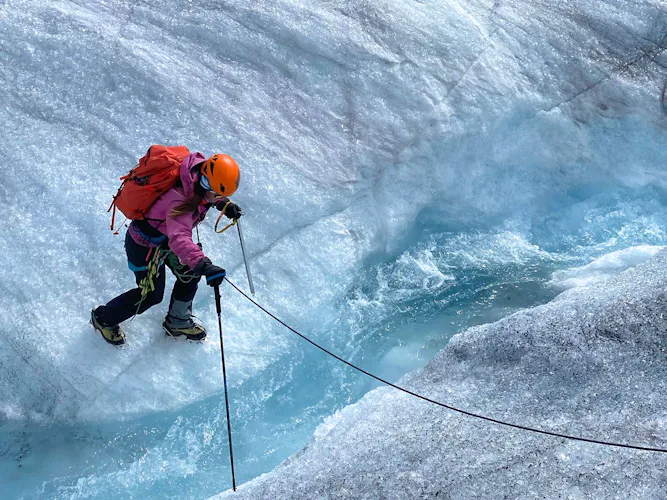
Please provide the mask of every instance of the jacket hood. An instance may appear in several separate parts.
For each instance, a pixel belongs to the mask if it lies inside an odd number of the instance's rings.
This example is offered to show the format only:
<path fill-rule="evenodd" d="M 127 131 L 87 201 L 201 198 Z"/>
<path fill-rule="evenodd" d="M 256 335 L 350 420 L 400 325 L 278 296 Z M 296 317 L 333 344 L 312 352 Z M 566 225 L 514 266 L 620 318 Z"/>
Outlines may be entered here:
<path fill-rule="evenodd" d="M 194 152 L 185 157 L 182 163 L 181 162 L 180 176 L 183 188 L 183 192 L 185 199 L 190 199 L 194 197 L 195 193 L 195 188 L 200 176 L 199 171 L 193 168 L 207 159 L 201 152 Z"/>

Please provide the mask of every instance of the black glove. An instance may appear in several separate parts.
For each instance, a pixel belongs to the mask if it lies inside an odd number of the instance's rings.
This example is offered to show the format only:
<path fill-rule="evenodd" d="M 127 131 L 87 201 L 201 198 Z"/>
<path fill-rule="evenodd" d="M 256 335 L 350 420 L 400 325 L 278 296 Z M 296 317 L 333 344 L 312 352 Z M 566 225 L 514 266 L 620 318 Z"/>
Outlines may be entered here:
<path fill-rule="evenodd" d="M 226 275 L 226 270 L 213 264 L 208 258 L 203 258 L 197 265 L 194 270 L 195 274 L 206 276 L 207 285 L 214 287 L 219 286 L 223 281 Z"/>
<path fill-rule="evenodd" d="M 222 212 L 224 208 L 224 215 L 231 219 L 235 220 L 240 218 L 243 214 L 241 208 L 236 204 L 226 199 L 224 200 L 218 201 L 215 205 L 216 208 Z"/>

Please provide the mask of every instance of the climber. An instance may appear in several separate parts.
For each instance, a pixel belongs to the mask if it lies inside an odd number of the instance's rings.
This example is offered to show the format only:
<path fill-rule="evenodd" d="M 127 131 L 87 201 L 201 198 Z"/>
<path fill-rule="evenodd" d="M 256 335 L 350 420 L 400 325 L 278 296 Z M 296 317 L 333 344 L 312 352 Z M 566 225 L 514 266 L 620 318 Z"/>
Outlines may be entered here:
<path fill-rule="evenodd" d="M 207 335 L 203 325 L 194 322 L 192 316 L 192 304 L 202 275 L 210 286 L 219 286 L 226 274 L 224 269 L 212 263 L 192 237 L 193 228 L 203 221 L 209 209 L 215 207 L 223 212 L 228 218 L 236 220 L 243 214 L 239 206 L 228 199 L 238 188 L 240 177 L 239 167 L 233 158 L 224 154 L 215 154 L 207 159 L 200 152 L 190 153 L 184 146 L 168 147 L 155 145 L 140 161 L 140 165 L 123 179 L 135 182 L 134 190 L 121 188 L 114 201 L 125 214 L 129 213 L 120 202 L 132 204 L 128 196 L 135 196 L 138 204 L 150 198 L 146 186 L 151 184 L 139 169 L 144 168 L 148 173 L 153 172 L 160 161 L 167 165 L 171 162 L 172 168 L 166 175 L 174 175 L 169 181 L 173 186 L 164 192 L 162 188 L 152 190 L 156 200 L 131 222 L 125 237 L 125 247 L 129 268 L 133 271 L 138 286 L 118 296 L 107 303 L 92 310 L 91 323 L 107 342 L 116 345 L 124 345 L 125 335 L 119 324 L 163 301 L 165 287 L 165 266 L 169 267 L 176 278 L 163 328 L 168 336 L 184 336 L 190 340 L 203 340 Z M 123 199 L 122 192 L 130 193 Z"/>

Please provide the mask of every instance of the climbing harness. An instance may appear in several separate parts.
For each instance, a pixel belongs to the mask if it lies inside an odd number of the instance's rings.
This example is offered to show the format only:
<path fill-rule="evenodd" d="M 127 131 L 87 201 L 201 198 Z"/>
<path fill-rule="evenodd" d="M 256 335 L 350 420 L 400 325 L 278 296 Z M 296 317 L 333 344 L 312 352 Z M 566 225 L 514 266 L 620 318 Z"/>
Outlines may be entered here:
<path fill-rule="evenodd" d="M 141 293 L 141 297 L 137 305 L 135 316 L 138 314 L 142 304 L 149 293 L 155 291 L 155 279 L 159 276 L 160 270 L 164 264 L 168 265 L 178 280 L 184 283 L 188 283 L 196 277 L 192 274 L 188 273 L 189 269 L 186 265 L 181 263 L 177 256 L 169 250 L 163 249 L 156 247 L 150 250 L 147 256 L 147 275 L 140 281 L 139 286 Z"/>
<path fill-rule="evenodd" d="M 503 421 L 457 408 L 453 406 L 437 401 L 390 382 L 359 367 L 337 355 L 316 343 L 284 322 L 254 300 L 227 278 L 224 279 L 237 291 L 254 305 L 283 326 L 315 347 L 350 367 L 388 386 L 414 397 L 458 413 L 493 423 L 525 431 L 572 440 L 608 446 L 663 453 L 667 453 L 667 449 L 658 448 L 605 441 L 575 436 L 548 431 Z"/>

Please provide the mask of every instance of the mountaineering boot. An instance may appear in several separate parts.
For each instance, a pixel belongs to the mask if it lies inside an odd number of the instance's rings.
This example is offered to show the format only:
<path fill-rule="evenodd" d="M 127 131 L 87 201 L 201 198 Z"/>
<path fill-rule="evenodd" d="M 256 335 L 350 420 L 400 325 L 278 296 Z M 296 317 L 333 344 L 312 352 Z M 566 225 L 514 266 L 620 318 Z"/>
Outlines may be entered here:
<path fill-rule="evenodd" d="M 191 320 L 190 320 L 189 324 L 178 326 L 171 324 L 168 318 L 163 323 L 163 327 L 167 336 L 177 337 L 180 336 L 184 336 L 189 340 L 200 341 L 206 339 L 206 330 L 203 326 L 198 324 Z"/>
<path fill-rule="evenodd" d="M 113 345 L 123 345 L 125 342 L 125 335 L 119 325 L 104 326 L 97 320 L 94 308 L 91 312 L 91 318 L 90 323 L 103 337 L 105 341 Z"/>

